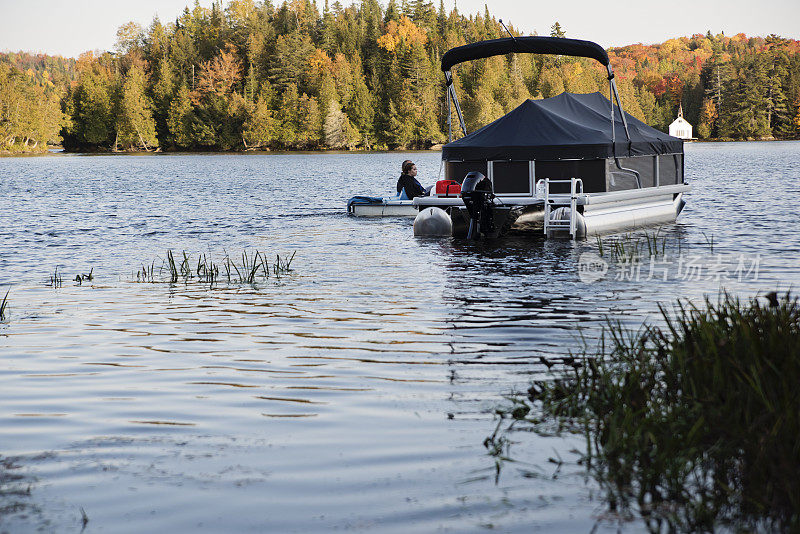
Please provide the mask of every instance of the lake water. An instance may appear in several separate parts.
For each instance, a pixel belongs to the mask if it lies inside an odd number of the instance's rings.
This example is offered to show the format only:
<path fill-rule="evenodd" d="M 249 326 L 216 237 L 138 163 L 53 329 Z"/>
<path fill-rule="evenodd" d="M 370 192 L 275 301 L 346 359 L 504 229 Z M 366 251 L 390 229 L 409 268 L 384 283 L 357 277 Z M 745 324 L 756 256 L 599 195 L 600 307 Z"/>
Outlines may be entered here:
<path fill-rule="evenodd" d="M 86 532 L 310 532 L 340 530 L 379 532 L 562 532 L 617 531 L 595 484 L 576 463 L 583 439 L 515 433 L 512 456 L 496 480 L 495 462 L 482 443 L 498 423 L 493 411 L 548 371 L 541 360 L 564 356 L 580 347 L 580 337 L 595 338 L 608 316 L 635 327 L 657 317 L 657 304 L 716 295 L 721 286 L 747 298 L 774 289 L 797 289 L 800 279 L 797 205 L 800 200 L 800 142 L 687 144 L 686 177 L 694 187 L 679 221 L 658 230 L 667 240 L 667 255 L 635 272 L 615 263 L 601 279 L 587 283 L 578 277 L 583 253 L 599 252 L 597 242 L 544 241 L 539 235 L 515 235 L 489 242 L 413 238 L 410 219 L 359 219 L 345 215 L 345 199 L 355 194 L 381 195 L 393 190 L 400 163 L 408 157 L 418 164 L 421 181 L 430 185 L 439 171 L 439 153 L 78 156 L 0 158 L 0 299 L 9 289 L 7 317 L 0 327 L 0 532 L 79 532 L 87 515 Z M 219 259 L 257 250 L 283 256 L 296 251 L 292 274 L 251 284 L 137 283 L 136 272 L 143 264 L 159 266 L 168 249 Z M 64 283 L 59 287 L 47 286 L 56 266 Z M 94 279 L 79 285 L 72 279 L 92 269 Z M 622 524 L 626 532 L 645 530 L 637 520 Z"/>

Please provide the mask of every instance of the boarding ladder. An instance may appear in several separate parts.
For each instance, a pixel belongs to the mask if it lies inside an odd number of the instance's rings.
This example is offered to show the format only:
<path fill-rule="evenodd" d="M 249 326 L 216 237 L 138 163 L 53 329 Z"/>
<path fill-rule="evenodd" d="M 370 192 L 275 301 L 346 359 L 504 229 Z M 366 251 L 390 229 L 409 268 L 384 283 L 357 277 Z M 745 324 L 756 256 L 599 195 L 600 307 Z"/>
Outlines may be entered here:
<path fill-rule="evenodd" d="M 577 230 L 577 203 L 578 195 L 583 193 L 583 184 L 581 179 L 574 177 L 568 180 L 553 180 L 548 178 L 544 179 L 544 198 L 545 202 L 544 219 L 544 234 L 549 238 L 553 233 L 560 232 L 568 232 L 570 239 L 575 239 Z M 570 215 L 569 220 L 551 220 L 551 214 L 553 210 L 560 207 L 569 207 L 570 211 Z M 550 188 L 551 184 L 570 184 L 570 193 L 551 193 Z"/>

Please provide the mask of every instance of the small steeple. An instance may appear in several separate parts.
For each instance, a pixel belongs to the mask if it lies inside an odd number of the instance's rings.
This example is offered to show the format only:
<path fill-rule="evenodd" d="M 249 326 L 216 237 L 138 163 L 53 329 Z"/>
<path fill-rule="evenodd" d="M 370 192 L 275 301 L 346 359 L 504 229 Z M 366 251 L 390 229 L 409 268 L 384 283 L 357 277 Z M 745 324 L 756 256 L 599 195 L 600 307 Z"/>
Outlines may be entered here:
<path fill-rule="evenodd" d="M 678 118 L 683 118 L 682 103 L 679 104 Z"/>

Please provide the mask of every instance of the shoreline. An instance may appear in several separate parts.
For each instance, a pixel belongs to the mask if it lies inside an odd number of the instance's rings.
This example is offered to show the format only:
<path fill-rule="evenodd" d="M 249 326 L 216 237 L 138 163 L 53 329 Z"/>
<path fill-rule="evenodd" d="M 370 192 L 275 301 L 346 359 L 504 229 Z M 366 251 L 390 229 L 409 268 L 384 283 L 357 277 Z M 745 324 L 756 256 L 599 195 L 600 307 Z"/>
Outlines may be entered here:
<path fill-rule="evenodd" d="M 226 151 L 218 150 L 142 151 L 69 151 L 59 147 L 49 147 L 46 151 L 20 152 L 0 151 L 0 158 L 11 157 L 35 157 L 60 155 L 81 156 L 148 156 L 171 155 L 290 155 L 297 154 L 301 155 L 326 154 L 369 154 L 441 152 L 443 144 L 426 149 L 337 150 L 333 149 L 327 150 L 230 150 Z M 698 139 L 684 140 L 685 143 L 742 143 L 755 142 L 759 143 L 784 142 L 795 142 L 800 141 L 800 137 L 796 138 L 784 139 Z"/>

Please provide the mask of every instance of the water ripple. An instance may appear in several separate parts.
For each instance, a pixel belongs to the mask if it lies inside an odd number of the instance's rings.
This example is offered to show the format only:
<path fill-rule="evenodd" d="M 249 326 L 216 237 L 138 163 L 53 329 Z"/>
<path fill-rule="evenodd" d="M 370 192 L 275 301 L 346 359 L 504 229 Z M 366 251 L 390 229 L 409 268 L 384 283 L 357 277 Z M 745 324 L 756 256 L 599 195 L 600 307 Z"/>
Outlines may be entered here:
<path fill-rule="evenodd" d="M 322 531 L 354 529 L 384 532 L 481 531 L 488 522 L 505 532 L 592 530 L 597 503 L 579 471 L 554 476 L 548 459 L 555 450 L 566 459 L 581 443 L 570 438 L 531 438 L 514 446 L 522 461 L 494 484 L 494 463 L 481 444 L 494 429 L 493 412 L 508 392 L 523 391 L 552 364 L 596 339 L 608 316 L 633 328 L 657 316 L 659 303 L 717 293 L 721 281 L 707 278 L 634 281 L 608 276 L 590 285 L 579 281 L 576 269 L 581 253 L 598 250 L 595 242 L 555 242 L 530 234 L 483 242 L 414 239 L 410 220 L 358 219 L 344 215 L 344 201 L 352 194 L 382 195 L 393 188 L 399 161 L 415 159 L 425 182 L 433 181 L 439 168 L 438 153 L 386 154 L 93 156 L 89 157 L 0 158 L 0 283 L 10 290 L 8 320 L 0 324 L 0 430 L 6 454 L 35 474 L 31 499 L 50 525 L 77 527 L 82 506 L 96 528 L 116 531 Z M 686 177 L 695 185 L 679 222 L 661 229 L 673 254 L 694 254 L 704 258 L 760 255 L 758 279 L 728 279 L 724 285 L 740 295 L 799 286 L 800 243 L 795 230 L 800 143 L 687 144 Z M 296 251 L 294 274 L 253 284 L 137 283 L 135 272 L 144 265 L 160 269 L 168 249 L 219 259 L 245 250 L 285 255 Z M 65 281 L 61 287 L 44 287 L 57 266 Z M 15 515 L 10 530 L 33 530 L 32 524 Z M 70 280 L 92 268 L 95 280 L 78 285 Z"/>

